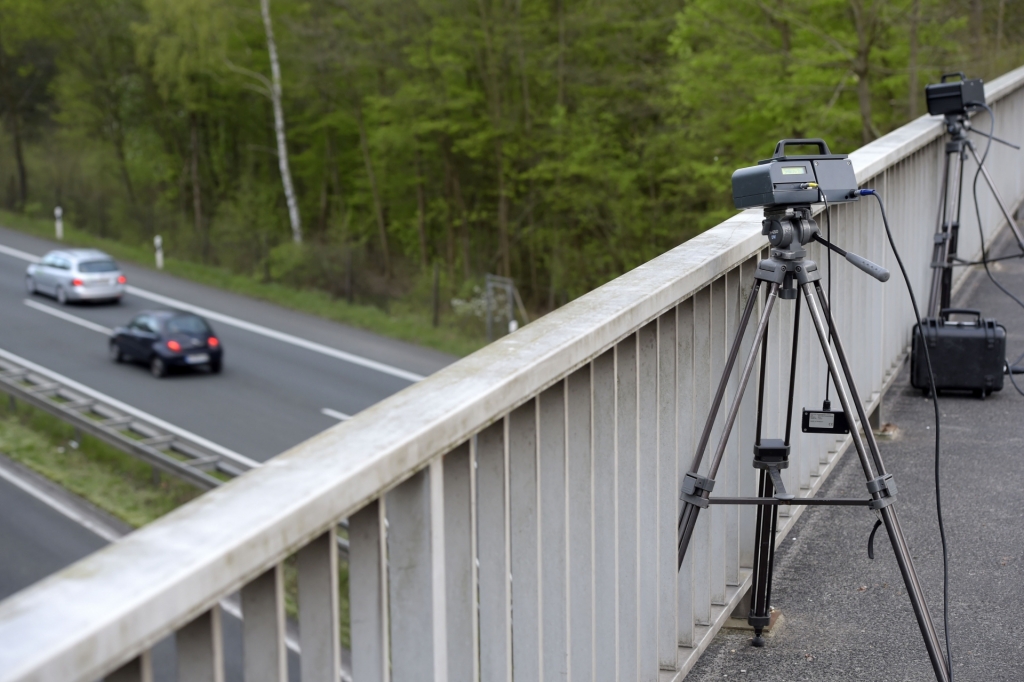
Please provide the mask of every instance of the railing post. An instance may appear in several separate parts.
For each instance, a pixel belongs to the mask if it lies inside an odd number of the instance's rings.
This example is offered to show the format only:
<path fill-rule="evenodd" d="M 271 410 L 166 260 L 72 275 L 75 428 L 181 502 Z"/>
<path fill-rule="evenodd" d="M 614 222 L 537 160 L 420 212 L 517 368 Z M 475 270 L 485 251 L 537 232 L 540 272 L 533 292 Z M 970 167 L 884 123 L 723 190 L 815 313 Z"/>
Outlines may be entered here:
<path fill-rule="evenodd" d="M 137 657 L 126 663 L 116 670 L 105 677 L 105 682 L 153 682 L 153 673 L 151 655 L 150 651 L 146 651 Z"/>
<path fill-rule="evenodd" d="M 374 500 L 357 512 L 349 516 L 349 588 L 353 679 L 362 682 L 386 682 L 389 669 L 386 577 L 385 526 L 382 500 Z"/>
<path fill-rule="evenodd" d="M 676 524 L 678 509 L 677 398 L 677 309 L 673 308 L 660 317 L 658 323 L 658 377 L 657 498 L 658 638 L 658 668 L 676 670 L 678 653 L 677 601 L 677 555 Z"/>
<path fill-rule="evenodd" d="M 337 682 L 340 671 L 340 646 L 338 626 L 338 566 L 336 533 L 333 524 L 330 529 L 313 540 L 298 552 L 298 580 L 301 675 L 303 682 Z"/>
<path fill-rule="evenodd" d="M 594 567 L 593 534 L 594 501 L 593 497 L 591 368 L 590 364 L 572 373 L 567 380 L 567 442 L 568 528 L 569 622 L 568 626 L 569 670 L 572 682 L 589 682 L 595 679 L 594 668 L 594 624 L 593 605 Z"/>
<path fill-rule="evenodd" d="M 477 587 L 475 561 L 476 553 L 474 508 L 475 504 L 475 463 L 471 443 L 467 441 L 444 456 L 444 508 L 445 568 L 448 668 L 448 679 L 472 682 L 478 679 L 479 667 L 477 629 Z"/>
<path fill-rule="evenodd" d="M 568 675 L 568 626 L 567 557 L 566 480 L 565 381 L 560 381 L 539 396 L 538 425 L 539 439 L 538 448 L 539 460 L 538 475 L 540 507 L 539 521 L 540 527 L 541 594 L 543 637 L 543 678 L 545 682 L 558 682 L 566 680 Z"/>
<path fill-rule="evenodd" d="M 287 669 L 287 656 L 285 644 L 285 613 L 283 573 L 281 565 L 277 564 L 242 588 L 244 668 L 244 682 L 288 682 Z"/>
<path fill-rule="evenodd" d="M 657 682 L 660 664 L 659 647 L 659 486 L 658 479 L 659 450 L 659 356 L 658 321 L 652 321 L 638 331 L 637 392 L 637 569 L 638 595 L 637 608 L 638 642 L 637 649 L 639 679 L 643 682 Z"/>
<path fill-rule="evenodd" d="M 509 533 L 508 528 L 508 466 L 505 431 L 508 419 L 504 418 L 487 427 L 476 437 L 477 481 L 477 555 L 479 559 L 479 598 L 480 682 L 512 682 L 512 637 Z"/>
<path fill-rule="evenodd" d="M 176 637 L 178 670 L 179 679 L 191 682 L 224 682 L 224 663 L 220 605 L 216 605 L 177 631 Z"/>
<path fill-rule="evenodd" d="M 689 468 L 696 440 L 695 429 L 694 405 L 699 401 L 696 394 L 695 374 L 697 370 L 694 360 L 694 298 L 692 297 L 677 305 L 677 371 L 678 377 L 677 470 L 672 501 L 676 520 L 681 509 L 679 497 L 683 479 Z M 694 552 L 688 552 L 678 572 L 677 583 L 678 598 L 677 605 L 677 641 L 680 646 L 692 647 L 694 643 L 694 609 L 693 598 Z M 673 522 L 672 529 L 673 543 L 677 542 L 676 526 Z"/>
<path fill-rule="evenodd" d="M 616 369 L 617 431 L 617 486 L 613 500 L 617 510 L 618 612 L 618 635 L 619 651 L 618 680 L 631 680 L 637 679 L 638 669 L 638 575 L 637 420 L 637 333 L 627 337 L 616 346 L 617 365 Z"/>
<path fill-rule="evenodd" d="M 513 670 L 516 681 L 540 680 L 542 675 L 540 614 L 539 515 L 537 446 L 537 402 L 534 398 L 513 411 L 509 417 L 509 477 L 513 630 Z"/>
<path fill-rule="evenodd" d="M 613 682 L 618 679 L 618 627 L 616 597 L 617 569 L 617 542 L 615 500 L 617 476 L 616 441 L 616 393 L 615 389 L 616 355 L 614 350 L 610 350 L 593 360 L 592 391 L 593 408 L 594 550 L 594 665 L 595 679 L 599 682 Z"/>
<path fill-rule="evenodd" d="M 391 676 L 395 682 L 444 682 L 447 678 L 444 553 L 443 464 L 440 457 L 387 494 L 389 577 L 389 609 L 400 617 L 390 617 Z"/>

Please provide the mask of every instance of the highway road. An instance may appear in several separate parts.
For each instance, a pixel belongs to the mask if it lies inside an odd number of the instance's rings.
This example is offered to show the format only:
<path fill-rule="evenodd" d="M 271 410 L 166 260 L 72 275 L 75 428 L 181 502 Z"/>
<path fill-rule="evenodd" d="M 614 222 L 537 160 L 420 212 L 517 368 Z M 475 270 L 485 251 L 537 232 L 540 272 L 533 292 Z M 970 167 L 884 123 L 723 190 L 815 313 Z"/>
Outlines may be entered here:
<path fill-rule="evenodd" d="M 26 295 L 23 280 L 28 263 L 60 245 L 0 227 L 0 351 L 43 367 L 255 461 L 265 461 L 456 360 L 451 356 L 122 262 L 131 289 L 119 305 L 88 304 L 61 306 L 47 297 Z M 83 526 L 83 519 L 56 507 L 0 471 L 0 599 L 103 547 L 112 538 Z M 226 349 L 222 374 L 177 374 L 157 381 L 144 366 L 112 363 L 107 356 L 107 330 L 123 324 L 140 311 L 169 308 L 188 309 L 207 317 Z M 239 622 L 228 615 L 225 620 L 227 678 L 237 680 L 241 646 Z M 173 679 L 173 645 L 168 641 L 154 650 L 158 678 Z M 292 680 L 297 674 L 294 651 L 288 660 Z"/>
<path fill-rule="evenodd" d="M 409 385 L 417 377 L 427 375 L 454 361 L 454 357 L 128 264 L 122 264 L 131 288 L 120 305 L 85 304 L 61 306 L 45 296 L 26 296 L 23 281 L 28 258 L 41 256 L 57 244 L 0 228 L 0 348 L 47 368 L 255 460 L 264 461 Z M 157 381 L 141 365 L 115 365 L 108 359 L 105 330 L 124 324 L 140 310 L 197 307 L 214 314 L 206 316 L 226 348 L 222 375 L 179 374 Z"/>

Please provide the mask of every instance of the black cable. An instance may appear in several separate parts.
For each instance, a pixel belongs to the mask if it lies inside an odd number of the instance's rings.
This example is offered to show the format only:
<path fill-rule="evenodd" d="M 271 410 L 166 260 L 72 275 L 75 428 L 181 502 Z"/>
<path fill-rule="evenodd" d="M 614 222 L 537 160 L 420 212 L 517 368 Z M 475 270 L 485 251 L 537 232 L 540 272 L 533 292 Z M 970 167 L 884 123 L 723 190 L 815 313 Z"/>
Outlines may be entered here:
<path fill-rule="evenodd" d="M 972 185 L 972 190 L 982 252 L 982 258 L 980 262 L 983 266 L 988 277 L 997 288 L 1014 301 L 1024 310 L 1024 303 L 995 279 L 989 267 L 990 260 L 988 257 L 977 191 L 978 183 L 984 163 L 990 150 L 994 133 L 995 118 L 992 109 L 985 103 L 970 103 L 983 108 L 988 112 L 990 119 L 990 130 L 986 147 L 976 171 Z M 1024 392 L 1017 386 L 1013 377 L 1017 364 L 1023 356 L 1012 364 L 1006 359 L 1006 372 L 1010 377 L 1015 389 L 1024 397 Z"/>
<path fill-rule="evenodd" d="M 921 341 L 920 345 L 925 358 L 935 418 L 935 444 L 934 467 L 936 502 L 936 510 L 942 549 L 943 577 L 943 620 L 946 649 L 946 659 L 950 682 L 953 682 L 953 671 L 948 610 L 949 602 L 949 584 L 948 551 L 941 504 L 940 447 L 940 412 L 936 388 L 928 346 L 924 338 L 922 321 L 914 293 L 906 270 L 896 247 L 881 197 L 872 189 L 859 190 L 860 195 L 873 195 L 878 202 L 887 237 L 907 287 L 917 323 L 916 329 Z"/>

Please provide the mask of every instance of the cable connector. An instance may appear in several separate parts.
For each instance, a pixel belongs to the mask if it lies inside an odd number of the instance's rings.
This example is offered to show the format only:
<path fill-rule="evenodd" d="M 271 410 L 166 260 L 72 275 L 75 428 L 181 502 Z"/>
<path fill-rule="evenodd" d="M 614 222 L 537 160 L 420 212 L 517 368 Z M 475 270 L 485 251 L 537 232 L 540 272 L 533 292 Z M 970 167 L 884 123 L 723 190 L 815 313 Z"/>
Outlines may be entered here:
<path fill-rule="evenodd" d="M 854 194 L 858 196 L 866 196 L 877 195 L 877 192 L 873 189 L 859 189 L 854 191 Z"/>

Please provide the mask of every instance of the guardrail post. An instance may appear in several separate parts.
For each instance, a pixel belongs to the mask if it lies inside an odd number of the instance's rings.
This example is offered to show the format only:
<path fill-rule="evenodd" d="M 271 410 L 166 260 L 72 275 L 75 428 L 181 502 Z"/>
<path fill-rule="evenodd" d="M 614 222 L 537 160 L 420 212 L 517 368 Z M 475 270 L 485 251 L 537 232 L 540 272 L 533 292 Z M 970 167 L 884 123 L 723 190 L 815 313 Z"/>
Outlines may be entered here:
<path fill-rule="evenodd" d="M 283 573 L 281 565 L 277 564 L 243 587 L 241 593 L 243 621 L 244 682 L 288 682 L 287 669 L 287 656 L 285 644 L 285 606 Z"/>
<path fill-rule="evenodd" d="M 338 622 L 338 565 L 336 531 L 333 526 L 300 550 L 297 558 L 301 675 L 302 682 L 338 682 L 341 667 Z"/>
<path fill-rule="evenodd" d="M 150 652 L 146 651 L 139 656 L 133 659 L 105 677 L 105 682 L 153 682 L 153 674 L 151 656 Z"/>
<path fill-rule="evenodd" d="M 540 394 L 538 408 L 538 466 L 540 509 L 539 519 L 540 527 L 541 594 L 543 645 L 542 662 L 545 682 L 567 680 L 568 664 L 568 630 L 567 561 L 566 479 L 565 382 L 560 381 Z"/>
<path fill-rule="evenodd" d="M 710 577 L 709 588 L 710 604 L 718 605 L 726 603 L 726 572 L 727 512 L 724 506 L 716 505 L 708 509 L 710 522 Z M 731 341 L 726 327 L 728 302 L 727 277 L 723 274 L 711 284 L 712 311 L 711 322 L 711 370 L 712 380 L 708 386 L 715 386 L 725 367 L 725 360 Z M 727 388 L 726 397 L 709 444 L 709 450 L 713 452 L 721 438 L 725 437 L 724 428 L 724 415 L 731 395 L 735 393 L 735 378 L 731 377 Z M 724 484 L 728 477 L 728 457 L 726 456 L 718 477 Z M 710 452 L 705 459 L 710 462 Z"/>
<path fill-rule="evenodd" d="M 616 355 L 614 349 L 606 352 L 593 361 L 592 381 L 594 512 L 594 663 L 595 679 L 601 682 L 613 682 L 618 679 L 618 623 L 616 610 L 617 544 L 615 501 L 617 482 L 616 435 L 617 409 L 615 385 Z"/>
<path fill-rule="evenodd" d="M 593 500 L 591 366 L 587 365 L 571 374 L 567 381 L 567 400 L 568 546 L 569 603 L 568 644 L 570 659 L 569 668 L 573 682 L 591 682 L 594 678 L 594 643 L 593 592 L 594 564 L 593 560 L 594 506 Z"/>
<path fill-rule="evenodd" d="M 382 500 L 375 500 L 349 517 L 349 581 L 352 663 L 353 679 L 359 682 L 385 682 L 389 665 L 386 577 L 386 534 Z"/>
<path fill-rule="evenodd" d="M 466 442 L 444 456 L 444 517 L 445 561 L 448 670 L 449 679 L 471 682 L 478 679 L 477 614 L 477 588 L 475 564 L 475 520 L 473 514 L 475 498 L 475 463 L 470 442 Z"/>
<path fill-rule="evenodd" d="M 442 459 L 435 459 L 427 469 L 421 470 L 389 492 L 386 499 L 388 521 L 389 601 L 391 613 L 401 615 L 390 619 L 391 676 L 395 682 L 444 682 L 447 678 L 447 660 L 445 604 L 444 547 L 443 468 Z"/>
<path fill-rule="evenodd" d="M 178 672 L 179 679 L 191 682 L 224 682 L 224 663 L 220 605 L 216 605 L 192 621 L 179 630 L 176 635 Z"/>
<path fill-rule="evenodd" d="M 512 639 L 510 565 L 508 470 L 506 430 L 508 417 L 493 423 L 476 436 L 477 478 L 477 542 L 479 597 L 480 676 L 481 682 L 512 682 Z"/>

